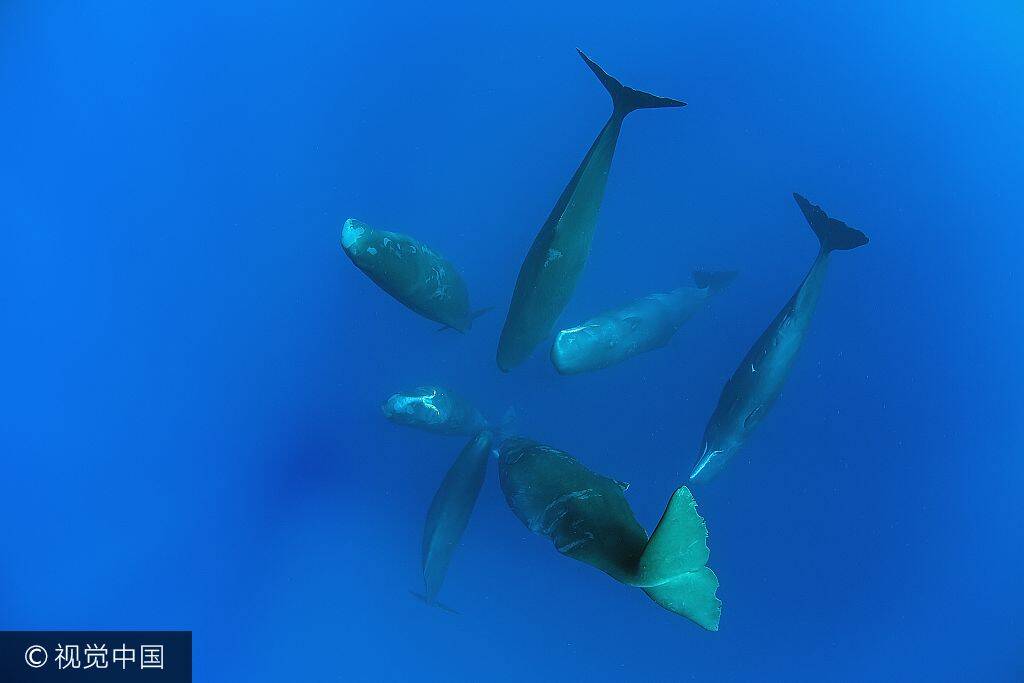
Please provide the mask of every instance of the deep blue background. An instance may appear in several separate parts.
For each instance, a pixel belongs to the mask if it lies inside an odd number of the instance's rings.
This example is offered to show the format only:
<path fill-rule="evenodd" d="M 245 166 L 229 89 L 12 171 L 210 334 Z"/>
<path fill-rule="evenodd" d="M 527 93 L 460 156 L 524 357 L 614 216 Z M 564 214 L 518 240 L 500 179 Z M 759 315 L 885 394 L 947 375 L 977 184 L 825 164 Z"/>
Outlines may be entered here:
<path fill-rule="evenodd" d="M 1021 371 L 1020 261 L 1024 207 L 1024 8 L 1010 1 L 981 10 L 879 1 L 831 11 L 814 2 L 746 5 L 505 3 L 500 10 L 337 3 L 36 3 L 0 3 L 0 367 L 2 371 L 0 628 L 194 628 L 197 680 L 286 680 L 578 680 L 1015 680 L 1024 675 Z M 628 499 L 649 529 L 690 468 L 722 384 L 801 279 L 817 246 L 789 194 L 795 189 L 870 235 L 869 247 L 836 255 L 811 333 L 780 402 L 724 476 L 696 489 L 724 604 L 720 633 L 707 633 L 590 568 L 561 557 L 508 513 L 492 470 L 441 596 L 461 617 L 426 608 L 406 592 L 419 586 L 419 543 L 425 509 L 461 441 L 401 429 L 384 422 L 377 405 L 393 389 L 431 381 L 455 386 L 493 416 L 515 405 L 519 431 L 571 452 L 597 471 L 632 482 Z M 694 266 L 738 268 L 742 275 L 713 308 L 682 329 L 670 347 L 593 376 L 557 377 L 542 350 L 511 375 L 499 374 L 492 357 L 520 259 L 610 110 L 606 93 L 573 52 L 579 45 L 625 83 L 690 102 L 685 110 L 637 111 L 624 124 L 589 264 L 564 320 L 569 323 L 613 305 L 685 282 Z M 459 264 L 476 304 L 498 307 L 467 335 L 442 334 L 388 298 L 343 257 L 338 231 L 348 215 L 417 236 Z"/>

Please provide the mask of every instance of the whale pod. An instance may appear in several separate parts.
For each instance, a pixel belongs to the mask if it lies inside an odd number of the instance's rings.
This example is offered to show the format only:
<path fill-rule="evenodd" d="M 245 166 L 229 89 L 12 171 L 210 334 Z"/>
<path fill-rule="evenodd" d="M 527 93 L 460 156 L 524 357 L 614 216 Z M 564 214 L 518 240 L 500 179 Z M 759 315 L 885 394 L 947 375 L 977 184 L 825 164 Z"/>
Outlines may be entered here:
<path fill-rule="evenodd" d="M 807 275 L 790 299 L 750 349 L 722 390 L 717 406 L 705 429 L 703 443 L 690 476 L 691 481 L 706 481 L 715 476 L 742 446 L 776 401 L 789 374 L 807 332 L 819 298 L 830 255 L 833 251 L 854 249 L 869 243 L 864 233 L 828 216 L 825 212 L 795 192 L 794 198 L 819 241 L 819 251 Z"/>
<path fill-rule="evenodd" d="M 696 510 L 696 504 L 687 487 L 681 487 L 673 494 L 659 523 L 650 538 L 636 519 L 624 495 L 627 485 L 589 470 L 569 454 L 524 438 L 512 437 L 500 445 L 499 478 L 508 506 L 525 526 L 535 533 L 550 538 L 558 552 L 596 567 L 621 583 L 640 588 L 659 605 L 712 631 L 718 631 L 722 603 L 716 596 L 719 580 L 706 564 L 709 556 L 706 525 Z"/>
<path fill-rule="evenodd" d="M 613 101 L 613 112 L 600 132 L 537 235 L 521 267 L 499 342 L 496 359 L 500 369 L 507 372 L 525 360 L 537 346 L 550 335 L 557 319 L 570 299 L 589 253 L 590 245 L 622 122 L 626 115 L 637 109 L 685 106 L 683 102 L 646 93 L 623 85 L 580 51 L 581 57 L 607 89 Z"/>
<path fill-rule="evenodd" d="M 451 390 L 440 386 L 432 385 L 419 387 L 393 394 L 380 407 L 386 418 L 395 423 L 413 427 L 436 433 L 450 435 L 473 435 L 487 427 L 487 422 L 479 411 L 469 402 Z"/>
<path fill-rule="evenodd" d="M 375 229 L 360 221 L 350 218 L 345 221 L 342 231 L 341 245 L 346 254 L 354 264 L 387 293 L 408 308 L 424 317 L 442 324 L 442 329 L 450 327 L 464 333 L 470 329 L 475 318 L 490 309 L 470 310 L 468 290 L 459 272 L 446 258 L 427 246 L 404 234 Z"/>
<path fill-rule="evenodd" d="M 575 374 L 600 369 L 616 364 L 634 356 L 666 345 L 681 325 L 703 307 L 711 297 L 729 284 L 735 276 L 735 272 L 713 272 L 695 271 L 693 275 L 698 287 L 680 287 L 669 292 L 651 294 L 620 308 L 604 312 L 578 325 L 563 330 L 557 334 L 552 346 L 551 359 L 556 369 L 563 374 Z"/>
<path fill-rule="evenodd" d="M 436 599 L 455 551 L 467 526 L 484 480 L 494 438 L 490 431 L 481 431 L 465 446 L 446 474 L 432 500 L 426 519 L 422 543 L 422 568 L 425 591 L 421 598 L 428 604 L 437 604 Z"/>

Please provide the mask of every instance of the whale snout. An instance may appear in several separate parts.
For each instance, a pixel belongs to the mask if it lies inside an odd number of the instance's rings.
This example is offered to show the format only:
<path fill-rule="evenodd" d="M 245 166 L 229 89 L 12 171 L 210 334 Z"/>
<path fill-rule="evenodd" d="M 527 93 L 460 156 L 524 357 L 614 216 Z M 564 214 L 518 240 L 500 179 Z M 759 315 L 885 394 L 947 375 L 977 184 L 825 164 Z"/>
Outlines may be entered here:
<path fill-rule="evenodd" d="M 739 445 L 721 445 L 705 441 L 701 454 L 689 475 L 690 482 L 706 482 L 713 478 L 723 467 L 737 449 Z"/>
<path fill-rule="evenodd" d="M 591 323 L 587 323 L 579 326 L 562 330 L 557 334 L 551 348 L 551 361 L 559 373 L 564 375 L 581 373 L 601 366 L 601 344 L 602 340 L 597 334 L 598 326 Z"/>
<path fill-rule="evenodd" d="M 689 476 L 689 480 L 693 482 L 703 482 L 709 480 L 714 474 L 713 470 L 718 468 L 712 467 L 711 463 L 714 456 L 720 453 L 720 451 L 714 451 L 702 456 L 692 470 Z"/>
<path fill-rule="evenodd" d="M 552 345 L 551 352 L 551 360 L 557 371 L 561 374 L 573 374 L 577 371 L 574 366 L 573 360 L 574 356 L 573 349 L 573 341 L 565 331 L 561 331 L 556 337 Z"/>
<path fill-rule="evenodd" d="M 390 397 L 382 404 L 381 408 L 386 418 L 392 421 L 405 424 L 413 424 L 436 425 L 445 422 L 445 416 L 433 401 L 437 394 L 436 390 L 426 394 L 395 394 Z"/>
<path fill-rule="evenodd" d="M 356 252 L 360 241 L 368 231 L 368 226 L 355 219 L 350 218 L 345 221 L 342 229 L 341 242 L 343 250 L 351 256 Z"/>

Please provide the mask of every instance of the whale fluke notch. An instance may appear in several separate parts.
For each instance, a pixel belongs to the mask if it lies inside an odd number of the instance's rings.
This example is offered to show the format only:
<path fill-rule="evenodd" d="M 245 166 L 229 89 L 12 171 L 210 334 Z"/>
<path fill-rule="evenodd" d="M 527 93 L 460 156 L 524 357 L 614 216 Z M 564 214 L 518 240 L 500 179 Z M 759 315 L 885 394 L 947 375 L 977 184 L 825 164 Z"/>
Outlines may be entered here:
<path fill-rule="evenodd" d="M 686 106 L 685 102 L 678 100 L 655 95 L 626 86 L 605 71 L 581 50 L 577 47 L 577 52 L 606 88 L 612 98 L 615 111 L 622 117 L 636 109 L 647 108 L 678 107 Z"/>
<path fill-rule="evenodd" d="M 804 197 L 794 191 L 793 196 L 810 226 L 818 238 L 823 251 L 827 252 L 835 250 L 850 250 L 867 244 L 869 240 L 865 234 L 841 221 L 830 217 L 818 206 L 811 203 Z"/>
<path fill-rule="evenodd" d="M 716 594 L 719 582 L 715 574 L 706 564 L 710 553 L 707 543 L 708 532 L 704 519 L 696 512 L 696 503 L 690 491 L 684 486 L 676 490 L 668 504 L 662 518 L 649 540 L 640 558 L 635 585 L 642 588 L 651 599 L 664 608 L 688 618 L 708 630 L 718 632 L 722 605 Z"/>
<path fill-rule="evenodd" d="M 708 289 L 713 292 L 719 292 L 730 284 L 734 280 L 737 275 L 737 271 L 707 271 L 699 269 L 692 270 L 693 279 L 697 287 L 701 289 Z"/>

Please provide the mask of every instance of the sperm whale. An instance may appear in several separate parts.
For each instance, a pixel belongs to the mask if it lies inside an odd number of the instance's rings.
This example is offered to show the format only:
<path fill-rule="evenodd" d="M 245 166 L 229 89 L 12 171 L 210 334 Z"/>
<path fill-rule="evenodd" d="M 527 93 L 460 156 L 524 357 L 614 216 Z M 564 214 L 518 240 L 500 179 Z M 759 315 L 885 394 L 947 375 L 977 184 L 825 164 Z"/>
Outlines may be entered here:
<path fill-rule="evenodd" d="M 807 275 L 787 303 L 750 349 L 722 390 L 717 406 L 705 429 L 703 445 L 690 475 L 691 481 L 706 481 L 716 475 L 742 446 L 776 401 L 791 370 L 796 356 L 805 338 L 819 298 L 831 252 L 838 250 L 851 250 L 869 243 L 864 233 L 828 216 L 823 210 L 795 192 L 794 198 L 820 243 L 819 251 Z"/>

